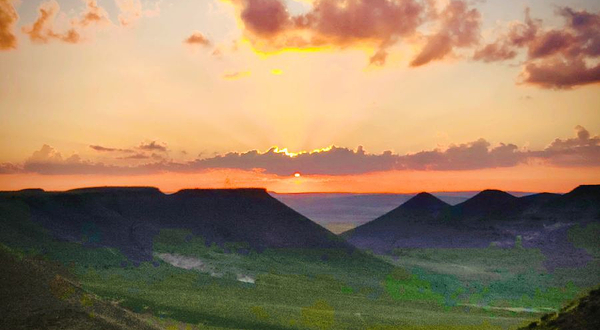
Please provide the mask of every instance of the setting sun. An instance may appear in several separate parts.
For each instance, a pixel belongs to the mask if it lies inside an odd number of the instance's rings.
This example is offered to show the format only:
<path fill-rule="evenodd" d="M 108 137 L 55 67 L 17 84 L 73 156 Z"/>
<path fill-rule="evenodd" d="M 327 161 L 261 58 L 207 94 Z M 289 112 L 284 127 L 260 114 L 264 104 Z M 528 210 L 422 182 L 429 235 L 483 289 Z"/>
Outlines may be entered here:
<path fill-rule="evenodd" d="M 297 173 L 294 173 L 294 177 L 298 178 L 302 176 L 301 175 L 299 172 L 295 172 Z"/>

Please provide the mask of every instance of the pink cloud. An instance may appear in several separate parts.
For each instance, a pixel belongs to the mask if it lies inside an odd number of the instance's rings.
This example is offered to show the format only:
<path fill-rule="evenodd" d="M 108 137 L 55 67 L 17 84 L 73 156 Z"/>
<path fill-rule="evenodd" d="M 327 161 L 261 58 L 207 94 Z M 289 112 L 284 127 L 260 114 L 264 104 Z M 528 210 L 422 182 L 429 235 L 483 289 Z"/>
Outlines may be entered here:
<path fill-rule="evenodd" d="M 421 66 L 435 60 L 441 60 L 451 53 L 454 48 L 468 48 L 478 44 L 480 35 L 481 15 L 477 9 L 470 9 L 465 1 L 451 1 L 441 13 L 437 16 L 440 23 L 439 32 L 429 36 L 425 45 L 418 55 L 411 61 L 410 65 L 414 67 Z"/>
<path fill-rule="evenodd" d="M 590 64 L 585 62 L 596 63 L 600 55 L 600 14 L 592 13 L 582 10 L 578 11 L 567 7 L 558 8 L 556 13 L 564 19 L 564 24 L 562 28 L 550 29 L 543 29 L 541 20 L 531 20 L 529 9 L 526 10 L 524 23 L 513 24 L 505 34 L 500 36 L 495 42 L 487 45 L 475 52 L 473 58 L 480 61 L 489 62 L 509 60 L 515 58 L 519 49 L 527 49 L 527 55 L 521 76 L 523 83 L 549 88 L 567 89 L 583 85 L 600 83 L 600 66 L 596 64 Z"/>

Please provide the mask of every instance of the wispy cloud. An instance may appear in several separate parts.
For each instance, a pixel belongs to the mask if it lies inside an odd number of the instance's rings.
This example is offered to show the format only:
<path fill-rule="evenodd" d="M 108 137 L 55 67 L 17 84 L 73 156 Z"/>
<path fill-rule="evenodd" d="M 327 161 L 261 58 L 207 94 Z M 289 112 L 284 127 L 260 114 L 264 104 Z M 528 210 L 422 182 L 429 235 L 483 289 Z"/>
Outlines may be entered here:
<path fill-rule="evenodd" d="M 248 77 L 251 75 L 251 71 L 240 71 L 236 72 L 230 72 L 226 73 L 223 75 L 223 79 L 228 80 L 236 80 Z"/>
<path fill-rule="evenodd" d="M 134 151 L 130 149 L 114 148 L 110 147 L 106 147 L 98 145 L 90 145 L 89 147 L 94 150 L 100 152 L 116 152 L 133 153 Z"/>
<path fill-rule="evenodd" d="M 168 149 L 166 143 L 155 141 L 152 141 L 148 142 L 144 142 L 139 145 L 138 148 L 139 149 L 147 151 L 155 151 L 164 152 L 168 151 Z"/>
<path fill-rule="evenodd" d="M 51 0 L 42 3 L 38 9 L 38 16 L 35 22 L 22 28 L 23 33 L 29 36 L 30 40 L 35 43 L 47 43 L 53 40 L 74 44 L 78 43 L 82 41 L 81 31 L 91 25 L 111 24 L 106 12 L 101 6 L 100 8 L 95 0 L 86 0 L 86 7 L 79 17 L 70 20 L 67 28 L 63 31 L 57 31 L 55 24 L 56 15 L 60 12 L 60 5 L 55 0 Z"/>
<path fill-rule="evenodd" d="M 129 26 L 133 25 L 138 22 L 141 18 L 146 17 L 154 17 L 160 15 L 160 2 L 156 1 L 151 8 L 145 8 L 140 0 L 115 0 L 115 2 L 120 11 L 119 17 L 118 17 L 120 25 L 125 26 Z"/>

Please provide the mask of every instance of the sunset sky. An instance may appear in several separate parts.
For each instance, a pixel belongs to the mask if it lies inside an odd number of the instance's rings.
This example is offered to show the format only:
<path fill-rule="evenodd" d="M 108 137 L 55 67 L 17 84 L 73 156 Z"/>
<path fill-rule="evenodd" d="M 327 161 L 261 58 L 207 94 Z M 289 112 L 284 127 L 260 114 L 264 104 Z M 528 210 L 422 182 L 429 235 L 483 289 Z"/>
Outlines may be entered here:
<path fill-rule="evenodd" d="M 402 192 L 494 189 L 565 192 L 580 184 L 600 184 L 600 2 L 596 0 L 487 0 L 483 1 L 411 0 L 0 0 L 0 191 L 37 187 L 52 190 L 104 185 L 152 185 L 168 192 L 194 187 L 263 187 L 276 192 L 342 191 L 347 192 Z"/>

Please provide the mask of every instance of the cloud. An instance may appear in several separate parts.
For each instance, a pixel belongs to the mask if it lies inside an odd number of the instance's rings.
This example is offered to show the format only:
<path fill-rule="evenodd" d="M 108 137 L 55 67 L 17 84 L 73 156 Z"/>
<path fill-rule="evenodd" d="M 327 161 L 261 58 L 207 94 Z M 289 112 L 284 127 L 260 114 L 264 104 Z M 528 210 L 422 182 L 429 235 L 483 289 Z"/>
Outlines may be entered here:
<path fill-rule="evenodd" d="M 488 168 L 509 167 L 516 166 L 528 157 L 513 144 L 502 144 L 492 148 L 490 143 L 483 138 L 473 142 L 457 145 L 451 145 L 447 150 L 440 150 L 424 151 L 414 154 L 399 157 L 399 163 L 403 169 L 429 170 L 470 170 Z"/>
<path fill-rule="evenodd" d="M 150 156 L 147 155 L 142 153 L 137 153 L 132 155 L 123 157 L 119 157 L 116 159 L 129 160 L 135 160 L 150 159 Z"/>
<path fill-rule="evenodd" d="M 423 22 L 424 6 L 414 0 L 349 0 L 342 2 L 335 0 L 324 0 L 312 1 L 310 10 L 306 13 L 294 16 L 290 15 L 283 1 L 279 0 L 230 0 L 236 7 L 245 30 L 245 34 L 252 44 L 254 48 L 262 52 L 274 52 L 289 49 L 300 49 L 324 47 L 346 48 L 351 47 L 363 48 L 367 46 L 377 49 L 371 62 L 379 64 L 385 61 L 385 49 L 394 44 L 401 38 L 413 35 Z"/>
<path fill-rule="evenodd" d="M 38 9 L 39 12 L 36 20 L 32 25 L 24 26 L 22 29 L 23 33 L 27 34 L 32 42 L 44 44 L 54 40 L 62 41 L 62 42 L 74 44 L 81 42 L 82 38 L 82 30 L 92 25 L 106 25 L 110 24 L 110 20 L 108 19 L 108 15 L 104 9 L 98 6 L 96 0 L 86 0 L 86 7 L 79 18 L 75 18 L 69 21 L 67 28 L 60 32 L 56 31 L 55 23 L 56 17 L 60 11 L 60 5 L 55 0 L 51 0 L 42 3 Z"/>
<path fill-rule="evenodd" d="M 596 166 L 600 165 L 600 136 L 591 136 L 588 130 L 581 126 L 576 126 L 576 137 L 568 139 L 556 139 L 546 148 L 543 151 L 534 153 L 534 156 L 548 160 L 553 165 L 566 167 L 577 166 Z"/>
<path fill-rule="evenodd" d="M 232 72 L 226 73 L 223 75 L 223 79 L 228 80 L 236 80 L 248 77 L 252 74 L 251 73 L 250 71 L 240 71 L 238 72 Z"/>
<path fill-rule="evenodd" d="M 118 17 L 120 25 L 125 26 L 129 26 L 133 25 L 138 22 L 141 18 L 146 17 L 155 17 L 159 15 L 160 11 L 160 2 L 158 1 L 154 2 L 153 8 L 149 9 L 144 9 L 141 0 L 115 0 L 115 5 L 119 8 L 120 12 L 119 17 Z"/>
<path fill-rule="evenodd" d="M 22 165 L 6 163 L 0 165 L 0 174 L 23 172 L 52 175 L 57 174 L 141 175 L 170 172 L 175 173 L 190 173 L 214 169 L 236 169 L 250 171 L 257 171 L 280 176 L 290 176 L 297 172 L 307 175 L 355 175 L 374 172 L 397 171 L 465 171 L 482 169 L 514 167 L 522 164 L 537 163 L 561 167 L 600 167 L 600 135 L 593 136 L 583 127 L 577 125 L 575 137 L 563 139 L 557 138 L 545 148 L 541 150 L 528 150 L 512 144 L 501 143 L 494 146 L 484 138 L 467 143 L 450 145 L 447 149 L 436 149 L 407 154 L 397 154 L 387 151 L 377 154 L 368 153 L 361 146 L 354 150 L 335 146 L 310 152 L 291 153 L 284 149 L 272 148 L 264 152 L 253 150 L 246 152 L 235 152 L 182 162 L 175 162 L 166 158 L 160 152 L 166 150 L 166 146 L 152 142 L 146 145 L 150 146 L 154 145 L 163 146 L 164 150 L 154 147 L 147 149 L 159 151 L 150 153 L 142 152 L 127 156 L 116 158 L 122 161 L 129 160 L 134 164 L 129 166 L 105 164 L 82 159 L 76 153 L 66 158 L 51 146 L 45 145 L 39 150 L 34 152 Z"/>
<path fill-rule="evenodd" d="M 138 147 L 138 149 L 146 151 L 155 151 L 164 152 L 168 151 L 167 146 L 166 144 L 161 142 L 156 141 L 152 141 L 150 142 L 145 142 L 141 143 Z"/>
<path fill-rule="evenodd" d="M 379 155 L 367 154 L 361 146 L 356 151 L 346 148 L 332 147 L 324 151 L 303 153 L 291 156 L 276 148 L 272 148 L 264 153 L 254 150 L 243 153 L 230 153 L 209 158 L 197 160 L 189 163 L 188 167 L 195 169 L 222 168 L 232 168 L 248 170 L 261 169 L 268 173 L 280 175 L 291 175 L 298 171 L 307 174 L 324 174 L 346 175 L 389 170 L 395 168 L 397 157 L 390 152 L 385 152 Z"/>
<path fill-rule="evenodd" d="M 93 26 L 114 26 L 108 14 L 104 8 L 98 5 L 97 0 L 82 0 L 85 4 L 85 8 L 76 17 L 68 19 L 68 24 L 62 24 L 63 28 L 58 30 L 56 22 L 58 16 L 68 16 L 61 9 L 59 3 L 55 0 L 49 0 L 40 4 L 38 11 L 38 16 L 32 24 L 22 27 L 22 32 L 26 34 L 32 42 L 40 44 L 45 44 L 51 41 L 61 41 L 66 43 L 75 44 L 80 43 L 83 39 L 84 33 Z M 120 12 L 119 15 L 119 22 L 121 26 L 129 26 L 133 24 L 143 17 L 153 17 L 158 15 L 160 11 L 159 5 L 160 1 L 154 2 L 153 9 L 144 9 L 140 0 L 114 0 Z M 9 0 L 0 0 L 4 2 Z"/>
<path fill-rule="evenodd" d="M 566 89 L 589 84 L 600 83 L 600 65 L 598 61 L 600 54 L 600 14 L 574 10 L 569 7 L 559 7 L 555 13 L 563 18 L 564 23 L 561 28 L 551 29 L 543 29 L 541 20 L 535 20 L 530 17 L 529 8 L 525 13 L 525 22 L 510 25 L 508 31 L 502 35 L 494 42 L 485 46 L 474 53 L 473 59 L 479 61 L 490 62 L 510 60 L 516 57 L 519 49 L 527 49 L 526 55 L 521 76 L 521 82 L 546 88 Z"/>
<path fill-rule="evenodd" d="M 9 163 L 0 163 L 0 175 L 5 174 L 13 174 L 20 173 L 24 170 L 22 168 L 17 165 Z"/>
<path fill-rule="evenodd" d="M 14 164 L 12 169 L 19 168 L 20 172 L 29 173 L 36 173 L 44 175 L 139 175 L 157 173 L 164 170 L 163 164 L 158 162 L 154 163 L 131 166 L 122 166 L 112 165 L 81 159 L 80 155 L 74 154 L 65 159 L 60 152 L 48 145 L 43 145 L 41 149 L 33 153 L 23 164 L 22 169 Z"/>
<path fill-rule="evenodd" d="M 442 59 L 452 52 L 453 48 L 467 48 L 478 44 L 480 35 L 481 15 L 477 9 L 470 9 L 465 1 L 451 1 L 441 13 L 437 15 L 440 22 L 439 32 L 428 37 L 425 45 L 416 57 L 411 61 L 410 65 L 416 67 L 424 65 L 432 61 Z"/>
<path fill-rule="evenodd" d="M 528 63 L 525 67 L 522 76 L 524 77 L 523 82 L 528 84 L 537 85 L 546 88 L 568 89 L 576 86 L 580 86 L 590 84 L 600 83 L 600 63 L 590 67 L 581 59 L 576 59 L 569 61 L 556 60 L 546 61 L 539 63 Z"/>
<path fill-rule="evenodd" d="M 211 45 L 211 42 L 200 32 L 197 31 L 184 40 L 184 43 L 192 45 L 199 45 L 204 46 L 206 47 Z"/>
<path fill-rule="evenodd" d="M 94 150 L 100 152 L 116 152 L 133 153 L 133 150 L 129 149 L 114 148 L 101 146 L 99 145 L 90 145 L 89 147 Z"/>
<path fill-rule="evenodd" d="M 0 50 L 7 50 L 16 49 L 17 45 L 17 39 L 14 33 L 14 27 L 19 18 L 19 17 L 14 7 L 12 0 L 0 0 Z"/>

